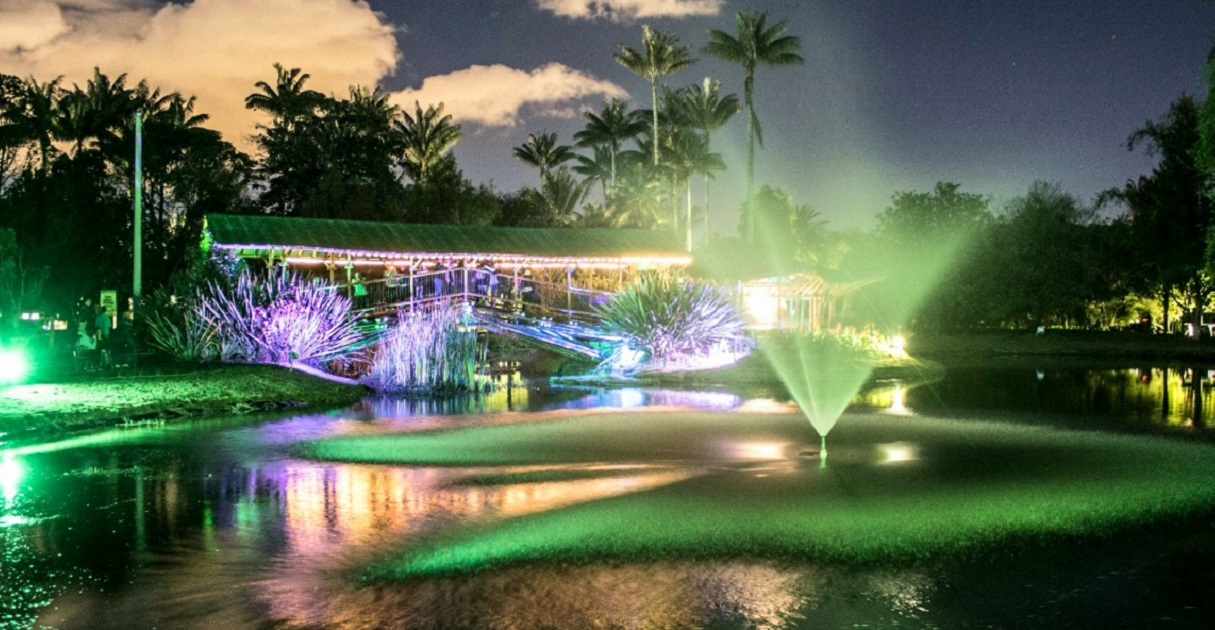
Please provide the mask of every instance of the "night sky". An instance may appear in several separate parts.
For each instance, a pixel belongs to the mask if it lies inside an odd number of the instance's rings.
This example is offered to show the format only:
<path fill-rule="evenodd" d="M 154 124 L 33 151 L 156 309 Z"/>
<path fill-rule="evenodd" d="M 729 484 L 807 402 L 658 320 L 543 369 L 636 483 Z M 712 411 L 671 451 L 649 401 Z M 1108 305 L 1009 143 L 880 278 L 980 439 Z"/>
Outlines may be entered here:
<path fill-rule="evenodd" d="M 1199 0 L 956 2 L 918 0 L 778 1 L 656 0 L 372 0 L 369 5 L 341 0 L 200 0 L 173 5 L 147 0 L 0 0 L 0 72 L 83 83 L 93 66 L 199 96 L 199 107 L 230 140 L 245 147 L 257 117 L 241 107 L 255 80 L 273 80 L 273 61 L 311 73 L 314 88 L 343 95 L 351 83 L 383 85 L 400 105 L 442 100 L 464 126 L 465 138 L 455 151 L 460 165 L 474 183 L 491 182 L 503 192 L 538 183 L 538 173 L 510 157 L 529 132 L 556 131 L 569 144 L 585 110 L 598 108 L 606 97 L 629 95 L 639 107 L 649 107 L 648 84 L 611 59 L 622 43 L 639 49 L 642 23 L 678 36 L 702 58 L 692 69 L 667 80 L 675 88 L 711 77 L 742 96 L 742 69 L 698 54 L 711 27 L 733 32 L 733 14 L 753 6 L 789 23 L 789 33 L 801 37 L 805 66 L 759 69 L 755 99 L 768 145 L 758 156 L 757 181 L 783 188 L 821 212 L 833 228 L 870 227 L 896 191 L 930 189 L 936 181 L 959 181 L 967 191 L 993 195 L 998 206 L 1042 178 L 1085 200 L 1150 170 L 1152 158 L 1125 150 L 1126 137 L 1146 120 L 1159 118 L 1181 93 L 1204 95 L 1202 66 L 1215 40 L 1215 5 Z M 729 166 L 714 185 L 714 229 L 732 230 L 745 185 L 745 130 L 741 115 L 713 139 Z"/>

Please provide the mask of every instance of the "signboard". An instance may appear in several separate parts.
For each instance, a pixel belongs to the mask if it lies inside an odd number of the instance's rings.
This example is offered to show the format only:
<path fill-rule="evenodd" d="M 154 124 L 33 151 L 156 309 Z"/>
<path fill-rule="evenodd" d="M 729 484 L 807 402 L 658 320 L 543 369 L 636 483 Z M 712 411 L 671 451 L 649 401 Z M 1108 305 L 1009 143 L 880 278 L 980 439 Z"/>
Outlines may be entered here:
<path fill-rule="evenodd" d="M 112 318 L 118 313 L 117 301 L 117 291 L 113 290 L 104 290 L 100 292 L 99 303 L 108 315 Z"/>
<path fill-rule="evenodd" d="M 110 320 L 110 329 L 114 329 L 118 309 L 117 304 L 117 291 L 113 290 L 104 290 L 100 292 L 99 303 Z"/>

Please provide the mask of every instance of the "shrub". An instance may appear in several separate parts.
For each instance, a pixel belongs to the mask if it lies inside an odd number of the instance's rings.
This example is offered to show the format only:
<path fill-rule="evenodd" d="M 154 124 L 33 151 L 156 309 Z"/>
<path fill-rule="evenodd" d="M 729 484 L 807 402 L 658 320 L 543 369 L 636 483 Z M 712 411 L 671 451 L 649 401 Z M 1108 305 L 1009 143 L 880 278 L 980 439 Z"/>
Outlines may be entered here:
<path fill-rule="evenodd" d="M 245 270 L 233 279 L 218 273 L 199 280 L 195 286 L 176 287 L 184 293 L 165 288 L 154 293 L 144 316 L 144 323 L 152 344 L 179 360 L 273 363 L 299 362 L 318 367 L 326 361 L 344 356 L 365 344 L 367 337 L 358 327 L 350 312 L 350 300 L 318 280 L 310 280 L 280 267 L 263 276 Z"/>
<path fill-rule="evenodd" d="M 606 304 L 595 309 L 602 319 L 605 331 L 622 335 L 629 339 L 634 347 L 648 352 L 652 360 L 665 363 L 682 356 L 708 355 L 715 347 L 736 343 L 742 339 L 745 323 L 741 314 L 730 298 L 715 285 L 701 281 L 660 276 L 642 278 L 616 295 Z"/>
<path fill-rule="evenodd" d="M 365 340 L 350 312 L 350 300 L 318 279 L 307 279 L 284 268 L 278 268 L 265 277 L 243 272 L 231 285 L 216 281 L 211 282 L 200 296 L 199 305 L 205 317 L 216 324 L 216 338 L 220 360 L 230 362 L 288 363 L 296 361 L 314 366 L 349 353 L 363 344 Z"/>

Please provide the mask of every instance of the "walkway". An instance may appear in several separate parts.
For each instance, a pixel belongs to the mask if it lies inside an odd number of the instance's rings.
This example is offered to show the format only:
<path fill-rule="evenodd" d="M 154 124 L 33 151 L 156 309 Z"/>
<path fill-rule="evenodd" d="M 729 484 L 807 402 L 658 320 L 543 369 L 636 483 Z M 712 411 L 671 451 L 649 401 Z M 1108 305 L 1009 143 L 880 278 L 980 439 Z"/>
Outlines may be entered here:
<path fill-rule="evenodd" d="M 457 268 L 341 285 L 336 287 L 351 297 L 353 310 L 362 317 L 391 316 L 402 310 L 418 310 L 444 303 L 461 302 L 470 304 L 472 319 L 489 332 L 527 337 L 564 353 L 599 360 L 624 340 L 621 336 L 607 334 L 599 330 L 600 319 L 593 307 L 607 303 L 614 294 L 537 280 L 527 275 L 501 274 L 482 269 Z"/>

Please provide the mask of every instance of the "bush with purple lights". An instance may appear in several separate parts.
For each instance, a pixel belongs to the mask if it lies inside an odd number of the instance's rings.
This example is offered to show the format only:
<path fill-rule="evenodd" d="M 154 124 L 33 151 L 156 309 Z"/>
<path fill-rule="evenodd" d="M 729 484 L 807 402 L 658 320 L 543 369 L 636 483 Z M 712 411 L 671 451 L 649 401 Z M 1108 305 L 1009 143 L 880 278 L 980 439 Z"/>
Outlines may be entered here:
<path fill-rule="evenodd" d="M 473 391 L 479 386 L 477 364 L 485 360 L 485 347 L 477 341 L 475 331 L 462 325 L 458 308 L 448 305 L 416 312 L 398 312 L 395 326 L 383 333 L 370 332 L 351 311 L 351 300 L 319 279 L 309 279 L 280 267 L 265 275 L 244 271 L 231 280 L 213 279 L 178 302 L 150 310 L 146 320 L 152 343 L 178 360 L 311 366 L 318 369 L 330 361 L 348 358 L 378 342 L 378 346 L 361 356 L 371 362 L 366 384 L 382 392 L 438 392 Z"/>
<path fill-rule="evenodd" d="M 1215 453 L 1211 446 L 1152 437 L 1113 435 L 977 421 L 956 421 L 869 415 L 848 416 L 833 431 L 832 467 L 824 469 L 800 455 L 812 438 L 800 413 L 644 412 L 552 415 L 547 422 L 394 435 L 339 438 L 309 445 L 305 454 L 322 459 L 416 466 L 478 467 L 486 479 L 501 469 L 503 484 L 511 484 L 510 467 L 547 466 L 546 496 L 561 491 L 562 473 L 576 479 L 575 471 L 618 465 L 621 471 L 614 496 L 411 541 L 403 551 L 369 569 L 374 578 L 401 579 L 456 574 L 530 562 L 639 561 L 680 558 L 796 558 L 848 563 L 905 562 L 972 552 L 1004 543 L 1026 544 L 1110 532 L 1171 517 L 1205 513 L 1215 506 Z M 647 475 L 667 475 L 659 482 L 646 484 Z"/>
<path fill-rule="evenodd" d="M 654 367 L 711 367 L 721 361 L 714 361 L 714 354 L 724 348 L 737 359 L 736 349 L 745 345 L 745 320 L 729 296 L 712 283 L 662 275 L 654 277 L 643 277 L 614 296 L 610 301 L 595 309 L 601 318 L 604 332 L 618 334 L 627 338 L 635 349 L 645 351 Z"/>
<path fill-rule="evenodd" d="M 365 342 L 365 335 L 358 329 L 350 312 L 350 300 L 318 279 L 310 280 L 284 269 L 277 269 L 264 276 L 245 271 L 231 281 L 212 280 L 194 295 L 185 296 L 178 308 L 151 311 L 146 319 L 152 343 L 176 358 L 184 360 L 287 364 L 295 362 L 316 366 L 328 360 L 344 356 Z"/>

